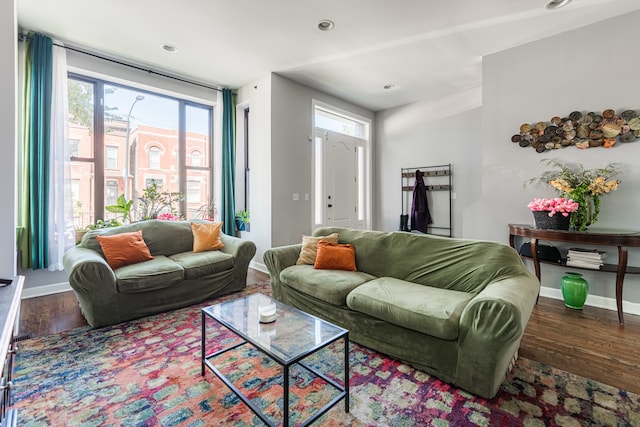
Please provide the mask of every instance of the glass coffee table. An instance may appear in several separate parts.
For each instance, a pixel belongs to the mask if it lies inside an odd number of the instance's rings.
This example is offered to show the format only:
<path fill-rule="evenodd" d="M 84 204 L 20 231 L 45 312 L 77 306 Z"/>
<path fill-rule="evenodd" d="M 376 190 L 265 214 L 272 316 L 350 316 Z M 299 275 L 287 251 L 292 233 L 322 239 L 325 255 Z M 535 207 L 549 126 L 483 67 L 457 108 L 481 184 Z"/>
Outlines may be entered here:
<path fill-rule="evenodd" d="M 201 373 L 204 377 L 207 366 L 212 371 L 266 424 L 270 426 L 276 425 L 219 370 L 210 360 L 244 345 L 251 345 L 279 364 L 283 370 L 283 426 L 288 427 L 290 416 L 289 406 L 290 382 L 290 370 L 292 366 L 298 365 L 323 380 L 338 391 L 337 395 L 300 425 L 306 426 L 312 423 L 336 404 L 344 398 L 345 412 L 349 412 L 349 374 L 348 331 L 321 319 L 258 293 L 207 307 L 202 309 L 202 337 L 201 344 L 202 366 Z M 344 339 L 344 377 L 342 385 L 305 362 L 305 358 L 341 339 Z M 211 353 L 207 353 L 206 342 L 207 318 L 214 319 L 243 340 Z M 273 308 L 275 303 L 275 320 L 271 323 L 260 323 L 260 313 Z"/>

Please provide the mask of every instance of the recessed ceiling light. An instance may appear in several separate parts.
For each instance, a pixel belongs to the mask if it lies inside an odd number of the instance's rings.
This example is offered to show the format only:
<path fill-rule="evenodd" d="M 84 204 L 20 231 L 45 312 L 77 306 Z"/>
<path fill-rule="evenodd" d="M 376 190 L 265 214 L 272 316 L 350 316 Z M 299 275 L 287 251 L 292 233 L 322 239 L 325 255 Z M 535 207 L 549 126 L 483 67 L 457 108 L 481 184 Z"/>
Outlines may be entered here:
<path fill-rule="evenodd" d="M 322 31 L 331 31 L 334 27 L 335 25 L 333 21 L 329 20 L 321 20 L 318 25 L 318 29 Z"/>
<path fill-rule="evenodd" d="M 178 51 L 177 47 L 169 44 L 162 44 L 160 48 L 166 52 L 172 53 L 176 53 Z"/>
<path fill-rule="evenodd" d="M 396 85 L 394 84 L 387 84 L 383 86 L 383 89 L 388 90 L 390 90 L 396 88 Z"/>
<path fill-rule="evenodd" d="M 571 2 L 571 0 L 551 0 L 545 5 L 545 9 L 551 10 L 553 9 L 557 9 L 565 6 Z"/>

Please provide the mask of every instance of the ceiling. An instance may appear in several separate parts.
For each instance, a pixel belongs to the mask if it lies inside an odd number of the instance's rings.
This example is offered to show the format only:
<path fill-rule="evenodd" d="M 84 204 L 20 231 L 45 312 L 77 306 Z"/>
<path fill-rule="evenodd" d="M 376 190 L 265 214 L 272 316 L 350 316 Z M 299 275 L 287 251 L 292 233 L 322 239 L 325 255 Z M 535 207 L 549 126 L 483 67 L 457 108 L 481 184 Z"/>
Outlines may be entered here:
<path fill-rule="evenodd" d="M 242 1 L 224 0 L 115 0 L 107 1 L 67 0 L 17 0 L 18 22 L 20 29 L 42 32 L 73 46 L 203 83 L 232 88 L 239 88 L 273 72 L 375 111 L 419 101 L 436 103 L 457 93 L 482 87 L 481 60 L 483 56 L 640 9 L 639 0 L 574 0 L 564 8 L 551 11 L 544 9 L 546 0 L 357 0 L 246 0 Z M 323 18 L 335 22 L 335 28 L 329 32 L 318 31 L 317 25 Z M 159 48 L 163 44 L 175 45 L 177 53 L 168 53 Z M 543 65 L 543 58 L 532 58 L 532 67 Z M 384 85 L 395 85 L 390 89 L 384 89 Z"/>

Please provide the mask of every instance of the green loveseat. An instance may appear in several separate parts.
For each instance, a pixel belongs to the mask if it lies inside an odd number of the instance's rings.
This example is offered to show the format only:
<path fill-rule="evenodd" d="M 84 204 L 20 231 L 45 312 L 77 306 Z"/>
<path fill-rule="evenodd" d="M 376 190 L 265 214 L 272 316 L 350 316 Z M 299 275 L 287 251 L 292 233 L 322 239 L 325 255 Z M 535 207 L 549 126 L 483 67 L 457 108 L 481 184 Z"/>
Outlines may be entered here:
<path fill-rule="evenodd" d="M 254 242 L 220 234 L 224 247 L 219 250 L 193 253 L 193 232 L 188 221 L 172 221 L 150 220 L 122 226 L 91 231 L 85 234 L 79 244 L 66 252 L 63 261 L 70 284 L 77 297 L 84 316 L 92 327 L 101 327 L 197 303 L 211 297 L 243 289 L 246 285 L 248 266 L 256 251 Z M 112 270 L 104 257 L 96 235 L 111 235 L 142 230 L 142 236 L 154 259 Z"/>
<path fill-rule="evenodd" d="M 516 353 L 539 291 L 539 281 L 525 267 L 516 251 L 505 245 L 493 242 L 466 240 L 402 232 L 389 233 L 338 228 L 322 228 L 314 231 L 314 237 L 338 233 L 340 243 L 350 243 L 355 246 L 357 271 L 317 270 L 311 265 L 295 265 L 302 245 L 285 246 L 266 250 L 264 260 L 269 270 L 274 298 L 350 330 L 350 340 L 397 358 L 481 397 L 492 398 L 497 392 Z"/>

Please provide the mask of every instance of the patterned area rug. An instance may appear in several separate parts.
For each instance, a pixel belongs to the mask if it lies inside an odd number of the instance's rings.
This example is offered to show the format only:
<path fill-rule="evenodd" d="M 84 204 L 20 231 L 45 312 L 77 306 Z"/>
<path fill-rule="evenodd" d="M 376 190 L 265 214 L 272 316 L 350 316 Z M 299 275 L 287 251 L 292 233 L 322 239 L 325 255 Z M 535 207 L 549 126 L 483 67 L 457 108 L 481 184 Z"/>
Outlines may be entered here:
<path fill-rule="evenodd" d="M 210 371 L 203 378 L 200 374 L 200 308 L 221 301 L 256 292 L 270 293 L 269 285 L 262 284 L 249 287 L 242 292 L 190 307 L 110 327 L 95 329 L 84 328 L 24 341 L 16 358 L 14 388 L 14 405 L 19 411 L 19 424 L 23 426 L 258 426 L 265 425 Z M 350 351 L 351 376 L 350 413 L 344 413 L 344 405 L 341 401 L 313 425 L 330 426 L 585 426 L 589 425 L 640 426 L 640 396 L 525 359 L 519 359 L 495 398 L 490 400 L 478 398 L 400 362 L 351 342 Z M 282 380 L 276 364 L 246 345 L 228 353 L 215 363 L 277 425 L 281 424 Z M 292 425 L 298 425 L 312 414 L 314 409 L 331 400 L 335 392 L 322 381 L 301 370 L 292 370 Z M 341 345 L 329 348 L 307 361 L 341 382 Z M 207 341 L 222 346 L 235 341 L 234 335 L 223 328 L 216 328 L 212 321 Z"/>

